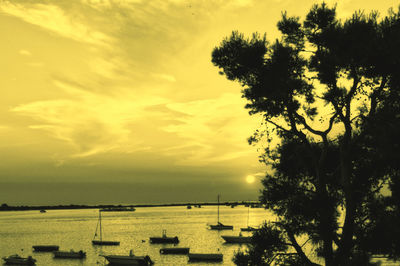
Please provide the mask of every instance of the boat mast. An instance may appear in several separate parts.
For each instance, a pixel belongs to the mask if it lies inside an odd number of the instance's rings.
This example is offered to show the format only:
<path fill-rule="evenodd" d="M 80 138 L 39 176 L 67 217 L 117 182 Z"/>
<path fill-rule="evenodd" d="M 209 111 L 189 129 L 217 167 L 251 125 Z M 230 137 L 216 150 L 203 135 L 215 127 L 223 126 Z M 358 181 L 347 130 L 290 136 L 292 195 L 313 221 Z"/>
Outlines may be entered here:
<path fill-rule="evenodd" d="M 100 241 L 102 241 L 102 234 L 101 219 L 101 210 L 99 210 L 99 219 L 100 233 Z"/>
<path fill-rule="evenodd" d="M 247 223 L 247 227 L 249 227 L 249 212 L 250 208 L 248 205 L 248 212 Z"/>
<path fill-rule="evenodd" d="M 217 201 L 218 199 L 217 211 L 217 215 L 218 225 L 219 223 L 219 202 L 220 196 L 218 193 Z"/>

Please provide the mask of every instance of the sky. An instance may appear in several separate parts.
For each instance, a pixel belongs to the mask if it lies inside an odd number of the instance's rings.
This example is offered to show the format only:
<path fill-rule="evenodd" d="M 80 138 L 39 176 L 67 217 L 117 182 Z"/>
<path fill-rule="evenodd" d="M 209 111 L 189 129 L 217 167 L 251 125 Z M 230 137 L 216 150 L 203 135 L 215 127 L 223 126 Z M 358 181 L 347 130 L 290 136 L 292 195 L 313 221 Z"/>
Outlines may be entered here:
<path fill-rule="evenodd" d="M 248 145 L 247 138 L 261 125 L 260 116 L 250 116 L 244 108 L 245 100 L 241 98 L 241 87 L 218 74 L 218 68 L 211 63 L 211 51 L 235 29 L 249 36 L 254 32 L 266 33 L 269 41 L 280 37 L 275 25 L 283 12 L 303 18 L 312 5 L 323 1 L 299 0 L 49 0 L 45 1 L 20 0 L 16 1 L 0 1 L 0 202 L 15 205 L 96 204 L 118 204 L 216 201 L 217 194 L 221 194 L 221 200 L 257 200 L 261 187 L 260 180 L 268 169 L 259 161 L 260 147 Z M 384 16 L 390 7 L 397 8 L 398 1 L 383 0 L 379 1 L 345 0 L 337 2 L 337 14 L 344 19 L 360 8 L 366 11 L 377 10 Z M 336 1 L 326 1 L 330 6 Z"/>

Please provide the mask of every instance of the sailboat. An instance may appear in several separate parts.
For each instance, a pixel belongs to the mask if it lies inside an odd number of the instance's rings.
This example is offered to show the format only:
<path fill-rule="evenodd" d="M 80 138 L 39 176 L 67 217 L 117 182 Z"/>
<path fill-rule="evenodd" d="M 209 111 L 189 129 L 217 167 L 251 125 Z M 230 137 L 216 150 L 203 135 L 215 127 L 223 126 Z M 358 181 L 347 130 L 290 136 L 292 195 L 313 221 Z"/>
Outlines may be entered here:
<path fill-rule="evenodd" d="M 96 231 L 93 239 L 92 242 L 93 245 L 120 245 L 120 242 L 118 241 L 108 241 L 102 240 L 102 232 L 101 215 L 101 210 L 99 210 L 99 217 L 98 222 L 96 227 Z M 100 235 L 100 239 L 98 240 L 95 239 L 97 235 L 98 227 L 99 229 Z"/>
<path fill-rule="evenodd" d="M 217 198 L 218 199 L 218 203 L 217 207 L 218 205 L 217 214 L 217 224 L 215 225 L 210 225 L 210 229 L 213 230 L 232 230 L 233 228 L 233 226 L 229 225 L 225 225 L 220 222 L 219 219 L 219 204 L 220 206 L 219 202 L 220 196 L 219 194 Z"/>
<path fill-rule="evenodd" d="M 259 229 L 249 226 L 249 214 L 250 206 L 248 206 L 248 211 L 247 222 L 247 226 L 248 227 L 239 229 L 244 232 L 251 232 L 256 231 Z"/>

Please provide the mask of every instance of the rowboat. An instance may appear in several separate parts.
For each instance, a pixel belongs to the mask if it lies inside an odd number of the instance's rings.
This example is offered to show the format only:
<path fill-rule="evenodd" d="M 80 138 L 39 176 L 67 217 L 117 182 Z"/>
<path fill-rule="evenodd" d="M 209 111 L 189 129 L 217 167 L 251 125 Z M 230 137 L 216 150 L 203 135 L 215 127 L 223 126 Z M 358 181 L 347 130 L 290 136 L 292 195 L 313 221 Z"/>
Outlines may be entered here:
<path fill-rule="evenodd" d="M 20 256 L 16 254 L 14 255 L 10 255 L 9 257 L 5 257 L 1 258 L 5 261 L 5 264 L 10 265 L 35 265 L 36 260 L 30 256 L 29 256 L 26 258 L 20 257 Z"/>

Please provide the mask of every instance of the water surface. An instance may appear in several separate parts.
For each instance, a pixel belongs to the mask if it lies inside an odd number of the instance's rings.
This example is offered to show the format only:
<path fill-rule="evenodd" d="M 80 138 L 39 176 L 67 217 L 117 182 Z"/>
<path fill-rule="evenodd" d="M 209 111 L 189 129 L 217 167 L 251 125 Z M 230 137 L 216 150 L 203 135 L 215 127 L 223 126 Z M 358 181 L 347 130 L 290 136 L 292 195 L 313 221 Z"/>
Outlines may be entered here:
<path fill-rule="evenodd" d="M 180 241 L 175 247 L 190 247 L 190 251 L 194 253 L 224 253 L 224 261 L 219 265 L 233 265 L 232 261 L 233 253 L 242 246 L 223 243 L 222 235 L 238 235 L 241 227 L 246 227 L 249 212 L 249 225 L 256 226 L 270 217 L 264 209 L 239 206 L 233 208 L 226 206 L 220 206 L 220 221 L 225 224 L 234 225 L 234 230 L 213 231 L 208 229 L 207 224 L 215 224 L 217 220 L 217 206 L 210 206 L 188 209 L 184 206 L 177 207 L 160 207 L 136 208 L 136 212 L 102 212 L 103 240 L 109 240 L 120 241 L 120 246 L 94 246 L 90 243 L 93 238 L 98 220 L 98 210 L 94 209 L 74 210 L 48 210 L 45 214 L 38 211 L 22 211 L 0 212 L 0 257 L 17 254 L 25 257 L 31 255 L 37 260 L 37 265 L 107 265 L 106 260 L 98 255 L 103 254 L 110 254 L 127 255 L 132 248 L 135 255 L 149 255 L 156 265 L 186 265 L 188 260 L 187 255 L 160 255 L 159 249 L 163 247 L 174 247 L 172 244 L 149 244 L 149 237 L 162 235 L 163 228 L 167 231 L 167 236 L 178 236 Z M 59 245 L 61 250 L 84 250 L 87 254 L 87 258 L 83 260 L 75 260 L 53 259 L 52 253 L 32 252 L 32 245 Z M 189 263 L 193 265 L 208 265 L 205 263 Z"/>

